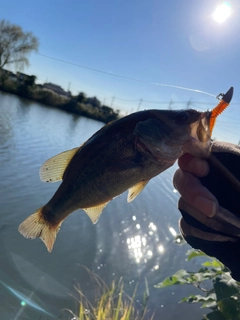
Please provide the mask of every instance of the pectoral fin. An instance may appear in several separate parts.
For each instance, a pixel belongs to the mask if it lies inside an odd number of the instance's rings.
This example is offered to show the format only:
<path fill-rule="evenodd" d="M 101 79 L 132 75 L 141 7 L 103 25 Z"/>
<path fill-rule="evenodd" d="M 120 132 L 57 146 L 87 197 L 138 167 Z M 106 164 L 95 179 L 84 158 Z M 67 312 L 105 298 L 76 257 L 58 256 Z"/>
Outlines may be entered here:
<path fill-rule="evenodd" d="M 66 168 L 69 163 L 77 151 L 78 151 L 79 147 L 75 148 L 67 151 L 65 151 L 49 159 L 41 166 L 39 174 L 40 174 L 40 180 L 44 182 L 55 182 L 61 180 L 62 180 L 63 175 Z"/>
<path fill-rule="evenodd" d="M 97 206 L 96 206 L 88 208 L 83 208 L 83 209 L 87 214 L 91 220 L 93 224 L 96 224 L 101 214 L 103 209 L 105 208 L 108 202 L 105 203 Z"/>
<path fill-rule="evenodd" d="M 127 202 L 130 202 L 134 200 L 141 191 L 142 191 L 149 181 L 150 180 L 146 180 L 142 181 L 138 183 L 129 189 L 128 195 Z"/>

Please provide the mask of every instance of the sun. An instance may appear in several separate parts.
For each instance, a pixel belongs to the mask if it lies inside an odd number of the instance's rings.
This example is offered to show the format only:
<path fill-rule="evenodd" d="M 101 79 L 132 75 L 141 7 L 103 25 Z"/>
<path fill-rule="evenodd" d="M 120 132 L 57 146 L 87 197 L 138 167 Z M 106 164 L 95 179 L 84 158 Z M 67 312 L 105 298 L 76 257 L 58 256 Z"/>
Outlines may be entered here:
<path fill-rule="evenodd" d="M 212 16 L 214 20 L 220 24 L 224 22 L 228 19 L 232 12 L 230 4 L 229 4 L 226 2 L 217 7 Z"/>

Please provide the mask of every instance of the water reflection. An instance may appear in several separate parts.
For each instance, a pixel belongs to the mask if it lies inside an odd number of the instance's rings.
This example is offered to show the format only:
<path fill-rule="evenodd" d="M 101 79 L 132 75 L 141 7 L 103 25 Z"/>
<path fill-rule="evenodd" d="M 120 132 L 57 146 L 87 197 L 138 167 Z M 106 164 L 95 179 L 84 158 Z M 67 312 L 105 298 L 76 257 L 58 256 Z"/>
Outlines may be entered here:
<path fill-rule="evenodd" d="M 64 286 L 58 282 L 52 277 L 44 272 L 40 269 L 29 262 L 27 260 L 12 252 L 10 252 L 10 254 L 17 270 L 25 280 L 30 285 L 36 290 L 41 291 L 45 293 L 61 297 L 65 297 L 67 295 L 68 289 Z M 37 279 L 38 281 L 35 280 Z"/>
<path fill-rule="evenodd" d="M 169 226 L 169 230 L 171 234 L 175 237 L 176 237 L 177 233 L 174 228 L 170 227 Z"/>
<path fill-rule="evenodd" d="M 148 233 L 139 233 L 128 238 L 127 237 L 126 243 L 128 247 L 130 257 L 134 258 L 137 264 L 142 263 L 140 262 L 146 263 L 153 257 L 154 253 L 154 252 L 158 252 L 159 254 L 163 254 L 165 250 L 163 244 L 160 244 L 157 230 L 157 226 L 152 222 L 150 222 L 148 226 Z M 141 227 L 140 223 L 135 224 L 136 229 L 140 230 L 142 228 Z M 132 221 L 136 221 L 136 217 L 134 214 L 132 217 Z M 155 264 L 154 269 L 157 270 L 159 266 Z"/>
<path fill-rule="evenodd" d="M 159 245 L 158 249 L 160 253 L 163 253 L 165 249 L 164 248 L 162 245 Z"/>

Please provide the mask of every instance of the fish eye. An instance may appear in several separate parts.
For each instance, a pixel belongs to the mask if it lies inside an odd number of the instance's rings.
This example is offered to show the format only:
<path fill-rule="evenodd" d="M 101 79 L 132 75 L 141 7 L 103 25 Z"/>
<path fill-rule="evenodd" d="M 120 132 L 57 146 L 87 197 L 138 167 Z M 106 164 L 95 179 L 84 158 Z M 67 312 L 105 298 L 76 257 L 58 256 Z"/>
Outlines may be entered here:
<path fill-rule="evenodd" d="M 186 123 L 189 119 L 189 113 L 185 111 L 181 111 L 177 113 L 174 118 L 174 122 L 181 124 L 182 124 Z"/>

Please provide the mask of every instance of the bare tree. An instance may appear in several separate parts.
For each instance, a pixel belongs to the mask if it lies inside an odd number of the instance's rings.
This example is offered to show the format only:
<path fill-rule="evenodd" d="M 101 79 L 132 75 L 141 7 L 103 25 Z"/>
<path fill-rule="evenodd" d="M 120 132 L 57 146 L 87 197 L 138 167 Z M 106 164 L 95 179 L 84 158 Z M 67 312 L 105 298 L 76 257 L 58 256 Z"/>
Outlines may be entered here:
<path fill-rule="evenodd" d="M 30 32 L 24 32 L 21 27 L 10 23 L 10 22 L 1 19 L 0 24 L 0 72 L 2 68 L 8 65 L 14 65 L 14 67 L 18 69 L 22 69 L 29 64 L 28 55 L 33 51 L 37 51 L 39 44 L 38 39 Z"/>

